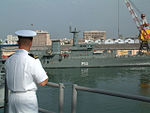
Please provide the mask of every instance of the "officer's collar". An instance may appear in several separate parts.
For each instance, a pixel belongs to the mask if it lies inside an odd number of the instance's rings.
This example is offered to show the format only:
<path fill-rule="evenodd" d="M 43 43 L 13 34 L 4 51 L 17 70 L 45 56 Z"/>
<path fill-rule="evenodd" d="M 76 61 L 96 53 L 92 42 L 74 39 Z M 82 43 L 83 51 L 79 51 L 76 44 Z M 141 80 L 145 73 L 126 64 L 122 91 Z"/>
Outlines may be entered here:
<path fill-rule="evenodd" d="M 30 53 L 26 50 L 24 49 L 17 49 L 16 52 L 22 52 L 26 54 Z"/>

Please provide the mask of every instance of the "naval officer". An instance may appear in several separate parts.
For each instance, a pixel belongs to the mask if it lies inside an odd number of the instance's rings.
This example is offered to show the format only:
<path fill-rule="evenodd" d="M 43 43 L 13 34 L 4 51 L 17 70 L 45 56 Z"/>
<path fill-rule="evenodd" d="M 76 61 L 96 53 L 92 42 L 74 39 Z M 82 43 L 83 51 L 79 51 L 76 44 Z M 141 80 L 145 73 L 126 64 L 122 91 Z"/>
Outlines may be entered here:
<path fill-rule="evenodd" d="M 15 32 L 15 33 L 18 37 L 18 42 L 19 48 L 16 52 L 16 53 L 9 57 L 6 62 L 5 64 L 6 74 L 7 85 L 9 90 L 10 90 L 8 106 L 9 110 L 9 113 L 38 113 L 38 104 L 36 94 L 37 86 L 38 84 L 42 86 L 46 85 L 48 81 L 48 77 L 42 66 L 40 61 L 38 60 L 40 59 L 33 58 L 33 57 L 29 55 L 28 51 L 29 51 L 32 45 L 32 40 L 35 35 L 36 37 L 36 32 L 29 30 L 20 30 Z"/>

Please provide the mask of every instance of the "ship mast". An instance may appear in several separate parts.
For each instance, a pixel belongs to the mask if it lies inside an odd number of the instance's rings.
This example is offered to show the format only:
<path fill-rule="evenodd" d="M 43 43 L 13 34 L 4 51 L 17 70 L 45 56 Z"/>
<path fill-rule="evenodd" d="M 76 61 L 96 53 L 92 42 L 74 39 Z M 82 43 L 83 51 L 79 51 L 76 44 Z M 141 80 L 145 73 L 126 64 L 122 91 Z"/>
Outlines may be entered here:
<path fill-rule="evenodd" d="M 76 27 L 73 32 L 71 26 L 69 27 L 70 33 L 74 34 L 73 35 L 73 46 L 76 46 L 78 43 L 78 33 L 81 31 L 77 31 Z"/>

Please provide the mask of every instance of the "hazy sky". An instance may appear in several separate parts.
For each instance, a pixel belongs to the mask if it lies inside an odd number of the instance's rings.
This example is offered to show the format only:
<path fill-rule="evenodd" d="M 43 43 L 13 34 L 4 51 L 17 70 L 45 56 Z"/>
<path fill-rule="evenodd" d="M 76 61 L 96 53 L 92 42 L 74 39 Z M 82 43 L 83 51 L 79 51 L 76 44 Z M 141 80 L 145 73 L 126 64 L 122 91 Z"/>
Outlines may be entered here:
<path fill-rule="evenodd" d="M 51 38 L 62 38 L 66 37 L 69 38 L 73 36 L 69 33 L 69 28 L 70 24 L 73 28 L 77 26 L 77 29 L 81 31 L 79 36 L 82 37 L 83 32 L 86 31 L 91 30 L 95 30 L 106 31 L 107 38 L 108 37 L 117 37 L 118 31 L 118 1 L 119 1 L 120 20 L 119 24 L 120 30 L 120 34 L 124 36 L 133 36 L 138 34 L 138 31 L 134 22 L 133 21 L 123 0 L 1 0 L 0 5 L 0 38 L 5 39 L 5 38 L 8 34 L 12 34 L 13 35 L 16 30 L 25 29 L 42 30 L 46 30 L 51 34 Z M 149 3 L 150 5 L 150 0 L 131 0 L 138 8 L 139 9 L 147 15 L 147 18 L 149 22 L 150 20 L 150 10 Z M 33 24 L 33 26 L 30 25 Z"/>

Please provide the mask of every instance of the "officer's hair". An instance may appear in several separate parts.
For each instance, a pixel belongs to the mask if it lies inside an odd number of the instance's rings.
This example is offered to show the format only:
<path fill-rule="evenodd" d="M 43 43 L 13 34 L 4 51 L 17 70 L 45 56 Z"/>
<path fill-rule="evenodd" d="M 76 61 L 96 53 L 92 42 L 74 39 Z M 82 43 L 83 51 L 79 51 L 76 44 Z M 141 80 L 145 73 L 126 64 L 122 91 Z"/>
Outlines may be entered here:
<path fill-rule="evenodd" d="M 28 46 L 29 44 L 33 39 L 33 37 L 24 37 L 18 36 L 18 40 L 19 38 L 18 43 L 20 45 Z"/>

